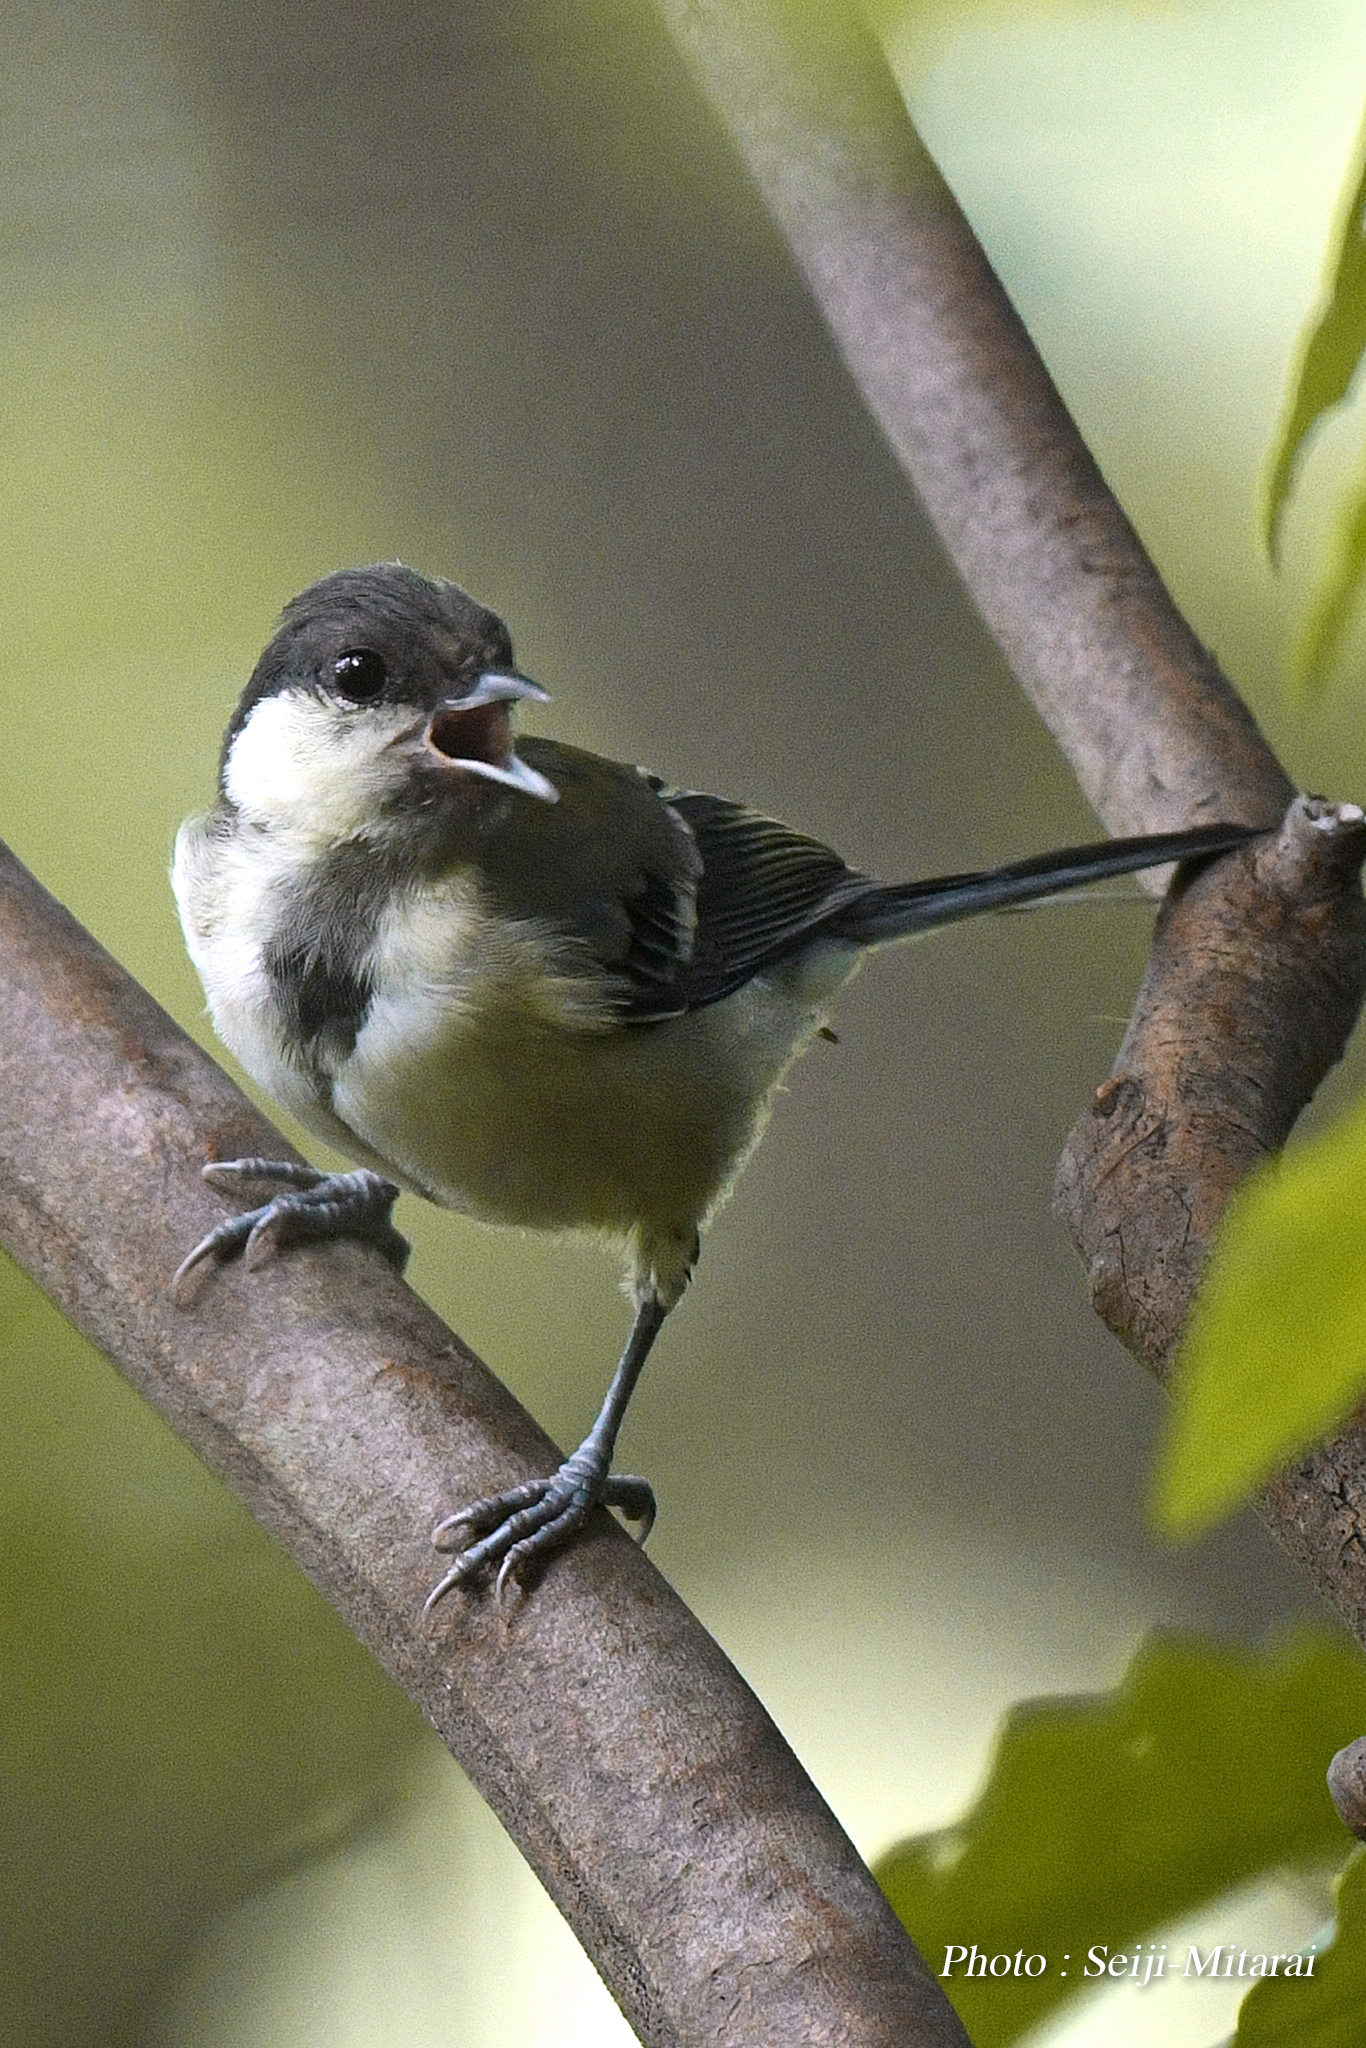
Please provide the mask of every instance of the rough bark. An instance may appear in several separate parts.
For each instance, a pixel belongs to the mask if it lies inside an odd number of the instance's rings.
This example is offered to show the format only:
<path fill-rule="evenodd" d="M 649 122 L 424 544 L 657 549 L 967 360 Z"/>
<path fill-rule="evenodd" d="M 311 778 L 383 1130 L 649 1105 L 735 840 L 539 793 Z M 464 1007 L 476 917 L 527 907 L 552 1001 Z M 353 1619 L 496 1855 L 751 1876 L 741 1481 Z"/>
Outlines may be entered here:
<path fill-rule="evenodd" d="M 856 9 L 837 0 L 655 0 L 768 200 L 857 383 L 918 491 L 971 595 L 1105 825 L 1115 834 L 1160 830 L 1219 816 L 1272 826 L 1283 818 L 1293 787 L 1225 676 L 1185 622 L 1107 485 L 960 209 L 915 132 L 879 47 Z M 1280 836 L 1257 854 L 1220 861 L 1168 910 L 1116 1070 L 1069 1143 L 1059 1174 L 1059 1207 L 1090 1270 L 1098 1312 L 1149 1369 L 1165 1373 L 1222 1207 L 1240 1177 L 1281 1142 L 1342 1050 L 1366 990 L 1359 819 L 1350 807 L 1292 814 Z M 1366 1641 L 1366 1427 L 1357 1425 L 1266 1491 L 1263 1518 Z"/>
<path fill-rule="evenodd" d="M 425 1534 L 443 1508 L 545 1471 L 560 1455 L 508 1394 L 371 1249 L 334 1244 L 248 1272 L 239 1264 L 218 1271 L 188 1313 L 172 1304 L 166 1282 L 184 1252 L 225 1210 L 199 1173 L 208 1158 L 294 1155 L 245 1098 L 3 848 L 0 852 L 0 1242 L 272 1530 L 430 1719 L 500 1816 L 583 1942 L 643 2042 L 674 2048 L 712 2042 L 768 2048 L 799 2041 L 960 2048 L 967 2038 L 858 1856 L 750 1690 L 650 1563 L 609 1519 L 555 1565 L 537 1595 L 505 1615 L 487 1598 L 452 1599 L 426 1624 L 421 1602 L 439 1566 Z"/>

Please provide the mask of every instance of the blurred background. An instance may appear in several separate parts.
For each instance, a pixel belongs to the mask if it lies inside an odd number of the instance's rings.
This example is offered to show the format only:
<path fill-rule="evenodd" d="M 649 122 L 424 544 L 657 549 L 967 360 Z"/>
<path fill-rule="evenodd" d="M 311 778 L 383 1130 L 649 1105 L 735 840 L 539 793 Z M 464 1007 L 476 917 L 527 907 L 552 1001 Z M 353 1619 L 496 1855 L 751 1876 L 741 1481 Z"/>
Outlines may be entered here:
<path fill-rule="evenodd" d="M 554 695 L 527 725 L 767 808 L 889 878 L 979 865 L 1093 835 L 1081 798 L 975 619 L 834 352 L 783 247 L 644 0 L 397 0 L 21 6 L 5 5 L 0 204 L 5 662 L 0 834 L 203 1044 L 210 1040 L 164 876 L 177 821 L 210 799 L 220 730 L 282 603 L 332 567 L 393 556 L 461 581 L 510 619 L 520 664 Z M 842 1001 L 839 1040 L 806 1058 L 651 1367 L 622 1442 L 661 1498 L 652 1554 L 756 1686 L 865 1853 L 953 1817 L 972 1796 L 1007 1701 L 1111 1684 L 1148 1628 L 1179 1623 L 1251 1640 L 1306 1606 L 1286 1564 L 1249 1520 L 1175 1556 L 1148 1537 L 1141 1502 L 1160 1399 L 1090 1315 L 1081 1273 L 1048 1208 L 1059 1145 L 1110 1062 L 1141 966 L 1150 912 L 1139 901 L 980 922 L 878 961 Z M 444 1751 L 288 1562 L 12 1268 L 1 1267 L 0 2037 L 17 2044 L 511 2048 L 631 2038 L 573 1941 Z M 1085 5 L 929 1 L 881 22 L 910 102 L 1129 513 L 1302 786 L 1363 796 L 1366 724 L 1345 682 L 1314 716 L 1287 708 L 1280 663 L 1360 431 L 1346 418 L 1315 450 L 1274 580 L 1254 538 L 1257 481 L 1353 149 L 1366 85 L 1366 20 L 1354 0 L 1177 0 Z M 593 1247 L 496 1234 L 404 1201 L 415 1283 L 564 1443 L 591 1418 L 627 1322 L 612 1263 Z M 1231 2023 L 1208 1981 L 1171 2006 L 1155 1991 L 1074 2014 L 1051 2043 L 1212 2042 Z M 1285 1947 L 1312 1932 L 1317 1908 L 1264 1892 L 1209 1938 Z"/>

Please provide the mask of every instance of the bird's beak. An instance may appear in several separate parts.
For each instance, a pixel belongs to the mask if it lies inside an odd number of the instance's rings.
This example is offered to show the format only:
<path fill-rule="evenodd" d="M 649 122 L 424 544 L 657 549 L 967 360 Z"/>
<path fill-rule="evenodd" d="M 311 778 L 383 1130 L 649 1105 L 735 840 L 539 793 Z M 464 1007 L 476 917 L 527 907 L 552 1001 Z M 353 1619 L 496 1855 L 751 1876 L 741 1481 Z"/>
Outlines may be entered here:
<path fill-rule="evenodd" d="M 429 750 L 439 756 L 443 764 L 503 784 L 552 803 L 559 799 L 555 785 L 518 757 L 513 747 L 511 705 L 520 700 L 548 701 L 547 693 L 525 676 L 489 671 L 479 676 L 471 690 L 438 706 L 427 727 L 424 739 Z"/>

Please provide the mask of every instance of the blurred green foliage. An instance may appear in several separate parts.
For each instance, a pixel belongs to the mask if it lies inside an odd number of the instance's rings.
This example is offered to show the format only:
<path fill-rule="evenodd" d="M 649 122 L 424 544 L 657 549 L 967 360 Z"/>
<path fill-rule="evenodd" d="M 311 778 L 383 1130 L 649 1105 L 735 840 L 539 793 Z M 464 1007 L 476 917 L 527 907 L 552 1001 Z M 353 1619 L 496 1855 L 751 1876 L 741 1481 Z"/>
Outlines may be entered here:
<path fill-rule="evenodd" d="M 1323 1782 L 1327 1759 L 1366 1726 L 1366 1669 L 1358 1651 L 1340 1639 L 1302 1630 L 1258 1654 L 1186 1639 L 1159 1637 L 1145 1645 L 1114 1692 L 1081 1699 L 1026 1701 L 1006 1716 L 988 1784 L 972 1811 L 955 1827 L 901 1844 L 877 1866 L 878 1881 L 934 1971 L 942 1970 L 948 1944 L 974 1945 L 987 1956 L 1043 1953 L 1049 1966 L 1040 1976 L 949 1977 L 944 1985 L 978 2048 L 1003 2048 L 1086 1985 L 1082 1970 L 1094 1944 L 1117 1951 L 1259 1875 L 1289 1867 L 1312 1870 L 1341 1856 L 1347 1840 Z"/>
<path fill-rule="evenodd" d="M 1263 504 L 1264 534 L 1273 559 L 1278 555 L 1282 526 L 1296 477 L 1316 431 L 1349 397 L 1366 350 L 1366 129 L 1349 170 L 1329 250 L 1324 297 L 1308 323 L 1268 465 Z M 1322 693 L 1332 662 L 1340 650 L 1366 564 L 1366 484 L 1358 482 L 1341 509 L 1337 533 L 1323 565 L 1308 615 L 1291 660 L 1292 679 L 1308 694 Z"/>
<path fill-rule="evenodd" d="M 1231 2048 L 1360 2048 L 1366 2011 L 1366 1852 L 1356 1851 L 1340 1877 L 1336 1889 L 1336 1931 L 1332 1943 L 1318 1954 L 1312 1979 L 1264 1979 L 1252 1989 L 1240 2010 L 1238 2027 Z"/>
<path fill-rule="evenodd" d="M 1273 1162 L 1240 1189 L 1221 1222 L 1211 1266 L 1187 1331 L 1172 1382 L 1172 1401 L 1154 1484 L 1154 1511 L 1168 1534 L 1192 1536 L 1246 1500 L 1264 1478 L 1346 1419 L 1366 1387 L 1366 1101 L 1329 1129 Z"/>

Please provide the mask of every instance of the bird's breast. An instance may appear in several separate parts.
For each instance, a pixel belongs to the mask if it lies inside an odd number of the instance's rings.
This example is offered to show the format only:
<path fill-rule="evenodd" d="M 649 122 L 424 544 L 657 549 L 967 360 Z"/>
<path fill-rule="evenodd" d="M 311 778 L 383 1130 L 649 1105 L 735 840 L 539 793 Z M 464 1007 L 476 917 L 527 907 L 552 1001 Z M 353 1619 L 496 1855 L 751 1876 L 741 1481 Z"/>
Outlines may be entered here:
<path fill-rule="evenodd" d="M 692 1232 L 722 1198 L 759 1134 L 781 1075 L 823 1018 L 823 997 L 790 967 L 752 980 L 725 1000 L 644 1026 L 621 1022 L 615 981 L 571 931 L 494 911 L 472 869 L 424 882 L 346 878 L 343 865 L 286 858 L 244 837 L 186 829 L 178 846 L 175 878 L 185 929 L 219 1035 L 263 1088 L 323 1139 L 442 1204 L 496 1222 L 532 1227 L 589 1229 L 642 1241 Z"/>

